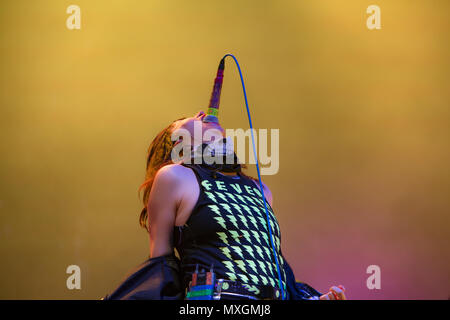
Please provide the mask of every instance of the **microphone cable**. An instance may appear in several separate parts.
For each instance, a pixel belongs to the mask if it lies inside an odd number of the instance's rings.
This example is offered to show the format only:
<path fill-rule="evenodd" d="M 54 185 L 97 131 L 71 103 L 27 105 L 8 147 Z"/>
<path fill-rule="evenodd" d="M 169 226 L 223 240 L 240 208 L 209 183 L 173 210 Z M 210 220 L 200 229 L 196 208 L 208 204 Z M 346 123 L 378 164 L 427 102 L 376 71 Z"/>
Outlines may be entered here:
<path fill-rule="evenodd" d="M 240 77 L 245 101 L 249 124 L 251 132 L 251 136 L 253 148 L 253 152 L 255 159 L 260 188 L 265 209 L 268 226 L 270 237 L 271 244 L 275 259 L 277 269 L 279 285 L 281 290 L 282 300 L 286 300 L 286 294 L 282 282 L 281 272 L 280 269 L 277 252 L 274 244 L 273 237 L 267 205 L 261 178 L 259 166 L 259 162 L 257 156 L 254 137 L 253 131 L 253 127 L 247 97 L 244 81 L 240 66 L 236 58 L 233 54 L 226 54 L 221 61 L 223 61 L 228 56 L 232 57 L 234 60 L 238 69 Z"/>

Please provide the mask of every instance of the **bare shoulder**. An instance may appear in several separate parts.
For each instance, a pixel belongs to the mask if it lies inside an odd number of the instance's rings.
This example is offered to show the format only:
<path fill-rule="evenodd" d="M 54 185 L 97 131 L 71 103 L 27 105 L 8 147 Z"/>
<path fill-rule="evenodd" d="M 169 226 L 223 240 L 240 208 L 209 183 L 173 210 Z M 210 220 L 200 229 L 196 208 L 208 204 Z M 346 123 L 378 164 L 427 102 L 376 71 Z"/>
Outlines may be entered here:
<path fill-rule="evenodd" d="M 155 181 L 157 180 L 163 183 L 173 183 L 177 184 L 186 179 L 190 178 L 195 177 L 191 169 L 179 164 L 171 164 L 165 166 L 158 170 L 155 176 Z"/>
<path fill-rule="evenodd" d="M 159 169 L 155 175 L 148 203 L 149 208 L 148 209 L 151 213 L 150 206 L 156 207 L 161 206 L 168 208 L 173 204 L 177 208 L 183 200 L 190 195 L 195 188 L 194 183 L 197 183 L 195 175 L 190 168 L 185 167 L 179 164 L 170 164 Z M 155 210 L 158 212 L 161 210 Z"/>

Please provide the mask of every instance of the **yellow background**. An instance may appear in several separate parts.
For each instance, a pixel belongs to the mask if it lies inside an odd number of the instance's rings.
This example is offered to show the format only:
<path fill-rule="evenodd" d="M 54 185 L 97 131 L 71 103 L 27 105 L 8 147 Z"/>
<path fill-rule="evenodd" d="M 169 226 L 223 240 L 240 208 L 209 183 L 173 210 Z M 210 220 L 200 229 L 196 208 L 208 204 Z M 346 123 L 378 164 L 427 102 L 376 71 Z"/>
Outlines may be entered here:
<path fill-rule="evenodd" d="M 274 208 L 283 232 L 282 248 L 297 277 L 324 292 L 333 284 L 345 284 L 350 298 L 380 299 L 447 298 L 449 293 L 449 97 L 449 1 L 311 1 L 86 1 L 0 1 L 0 299 L 97 299 L 114 290 L 126 273 L 148 256 L 148 235 L 137 225 L 141 205 L 136 192 L 144 177 L 146 150 L 154 135 L 173 120 L 206 109 L 217 65 L 223 54 L 234 53 L 242 66 L 255 128 L 280 128 L 280 169 L 278 175 L 262 177 L 274 194 Z M 248 128 L 238 73 L 231 58 L 227 62 L 221 102 L 221 121 L 225 128 Z M 81 290 L 66 289 L 66 267 L 73 264 L 81 266 Z M 366 268 L 372 264 L 381 266 L 381 290 L 366 289 Z M 71 3 L 81 7 L 81 30 L 66 29 L 67 8 Z M 381 9 L 381 30 L 366 29 L 367 7 L 376 3 Z"/>

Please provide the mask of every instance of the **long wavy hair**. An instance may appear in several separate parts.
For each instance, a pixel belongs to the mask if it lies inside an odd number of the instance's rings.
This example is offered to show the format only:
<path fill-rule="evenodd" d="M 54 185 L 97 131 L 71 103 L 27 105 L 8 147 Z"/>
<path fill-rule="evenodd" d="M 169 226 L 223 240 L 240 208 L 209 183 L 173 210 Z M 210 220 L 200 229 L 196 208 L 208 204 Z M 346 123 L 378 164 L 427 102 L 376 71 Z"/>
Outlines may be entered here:
<path fill-rule="evenodd" d="M 142 201 L 144 206 L 140 213 L 139 220 L 140 225 L 148 231 L 148 217 L 147 206 L 151 189 L 153 184 L 154 179 L 158 170 L 165 166 L 173 163 L 171 159 L 171 154 L 174 144 L 174 143 L 171 139 L 171 135 L 173 131 L 174 123 L 185 118 L 180 118 L 171 123 L 170 125 L 165 128 L 154 138 L 149 147 L 147 153 L 146 173 L 145 180 L 140 186 L 138 190 L 139 196 L 143 189 Z"/>

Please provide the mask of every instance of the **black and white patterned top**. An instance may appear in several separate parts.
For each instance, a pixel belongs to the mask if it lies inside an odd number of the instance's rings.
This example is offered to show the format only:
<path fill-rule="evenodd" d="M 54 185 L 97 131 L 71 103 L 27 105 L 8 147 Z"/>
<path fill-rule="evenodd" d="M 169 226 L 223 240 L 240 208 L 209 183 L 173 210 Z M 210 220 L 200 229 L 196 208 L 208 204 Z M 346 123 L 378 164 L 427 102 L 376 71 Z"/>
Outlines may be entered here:
<path fill-rule="evenodd" d="M 186 224 L 181 227 L 175 227 L 174 238 L 175 246 L 180 256 L 183 281 L 186 288 L 197 265 L 208 271 L 213 264 L 216 277 L 253 285 L 264 285 L 279 288 L 278 274 L 269 234 L 266 214 L 261 193 L 254 182 L 244 175 L 229 176 L 218 173 L 213 176 L 212 171 L 198 165 L 185 165 L 194 171 L 200 187 L 200 192 L 198 200 Z M 286 291 L 286 275 L 283 266 L 285 262 L 281 252 L 281 235 L 279 225 L 270 205 L 266 201 L 275 246 L 277 253 L 284 288 Z"/>

